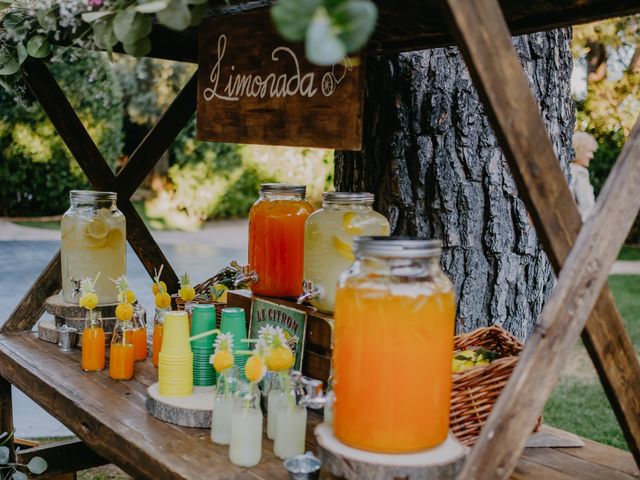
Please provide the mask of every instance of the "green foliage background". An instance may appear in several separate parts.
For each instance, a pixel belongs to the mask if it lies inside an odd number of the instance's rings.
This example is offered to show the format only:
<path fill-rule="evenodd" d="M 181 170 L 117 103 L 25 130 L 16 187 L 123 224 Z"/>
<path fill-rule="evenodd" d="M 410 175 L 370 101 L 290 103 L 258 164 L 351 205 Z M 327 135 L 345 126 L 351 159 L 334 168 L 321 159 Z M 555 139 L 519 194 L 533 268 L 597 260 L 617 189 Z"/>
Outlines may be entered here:
<path fill-rule="evenodd" d="M 0 192 L 0 214 L 5 216 L 50 215 L 65 211 L 68 206 L 68 191 L 72 189 L 87 188 L 88 183 L 84 175 L 38 104 L 25 109 L 17 106 L 13 96 L 0 89 Z M 114 163 L 121 153 L 123 143 L 122 124 L 122 96 L 121 91 L 108 62 L 102 54 L 88 53 L 78 57 L 71 49 L 59 51 L 51 66 L 51 70 L 75 108 L 84 124 L 106 158 Z"/>

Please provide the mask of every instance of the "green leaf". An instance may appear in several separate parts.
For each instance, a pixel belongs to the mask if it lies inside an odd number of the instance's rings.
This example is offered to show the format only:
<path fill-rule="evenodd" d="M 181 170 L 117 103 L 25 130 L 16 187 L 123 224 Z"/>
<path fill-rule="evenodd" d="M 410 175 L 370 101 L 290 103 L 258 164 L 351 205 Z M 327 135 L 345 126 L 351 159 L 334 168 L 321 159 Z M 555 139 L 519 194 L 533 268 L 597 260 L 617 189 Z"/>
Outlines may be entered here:
<path fill-rule="evenodd" d="M 27 50 L 29 55 L 35 58 L 44 58 L 48 56 L 50 52 L 50 45 L 48 40 L 45 36 L 41 35 L 37 35 L 31 38 L 30 38 L 27 44 Z"/>
<path fill-rule="evenodd" d="M 0 449 L 0 465 L 6 465 L 9 461 L 10 456 L 10 452 L 9 448 L 5 446 L 1 446 Z"/>
<path fill-rule="evenodd" d="M 18 59 L 18 64 L 22 65 L 28 56 L 28 52 L 27 49 L 23 43 L 19 43 L 16 47 Z"/>
<path fill-rule="evenodd" d="M 201 3 L 203 4 L 195 5 L 191 10 L 191 19 L 190 26 L 195 26 L 199 25 L 202 19 L 207 12 L 208 8 L 208 3 Z"/>
<path fill-rule="evenodd" d="M 50 10 L 40 10 L 36 15 L 38 22 L 42 28 L 48 31 L 52 31 L 56 29 L 57 23 L 57 18 L 54 12 Z"/>
<path fill-rule="evenodd" d="M 208 0 L 186 0 L 187 4 L 194 5 L 207 5 L 208 7 Z"/>
<path fill-rule="evenodd" d="M 116 45 L 118 41 L 113 30 L 112 22 L 100 20 L 93 24 L 94 41 L 98 47 L 106 50 L 110 50 L 114 46 Z"/>
<path fill-rule="evenodd" d="M 355 52 L 364 46 L 374 30 L 377 22 L 378 11 L 374 3 L 369 0 L 350 0 L 342 4 L 331 13 L 334 22 L 340 26 L 340 31 L 339 36 L 345 45 L 348 52 Z"/>
<path fill-rule="evenodd" d="M 0 64 L 0 75 L 12 75 L 18 72 L 20 65 L 16 58 L 11 56 L 5 59 L 4 58 L 4 63 Z"/>
<path fill-rule="evenodd" d="M 148 37 L 145 37 L 137 42 L 130 44 L 124 43 L 123 46 L 124 50 L 126 53 L 136 57 L 141 57 L 147 55 L 151 50 L 151 43 Z"/>
<path fill-rule="evenodd" d="M 346 54 L 346 48 L 343 42 L 339 39 L 330 19 L 325 11 L 321 11 L 315 15 L 306 32 L 305 51 L 307 59 L 312 63 L 323 66 L 330 66 L 343 60 Z"/>
<path fill-rule="evenodd" d="M 10 7 L 12 3 L 11 1 L 0 1 L 0 11 L 4 10 Z"/>
<path fill-rule="evenodd" d="M 305 34 L 310 23 L 317 9 L 321 4 L 321 0 L 281 0 L 271 8 L 271 15 L 278 32 L 286 39 L 290 41 L 301 41 L 305 38 Z"/>
<path fill-rule="evenodd" d="M 117 39 L 124 44 L 133 44 L 149 34 L 152 28 L 151 19 L 147 16 L 136 12 L 135 8 L 129 8 L 118 13 L 114 19 L 113 24 L 113 30 Z"/>
<path fill-rule="evenodd" d="M 191 20 L 191 14 L 186 2 L 183 0 L 170 0 L 168 7 L 164 10 L 157 13 L 158 22 L 174 30 L 183 30 L 189 27 Z"/>
<path fill-rule="evenodd" d="M 137 12 L 144 13 L 156 13 L 167 8 L 168 4 L 169 4 L 169 0 L 154 0 L 136 6 L 135 8 Z"/>
<path fill-rule="evenodd" d="M 8 83 L 0 78 L 0 87 L 2 87 L 6 92 L 10 94 L 13 93 L 13 87 Z"/>
<path fill-rule="evenodd" d="M 28 480 L 28 476 L 25 474 L 19 471 L 15 471 L 12 476 L 12 480 Z"/>
<path fill-rule="evenodd" d="M 27 467 L 32 474 L 37 475 L 44 473 L 48 467 L 47 461 L 40 457 L 34 457 L 28 462 Z"/>
<path fill-rule="evenodd" d="M 14 32 L 20 28 L 26 18 L 21 14 L 17 12 L 11 12 L 5 16 L 2 22 L 3 28 L 10 32 Z"/>
<path fill-rule="evenodd" d="M 95 21 L 105 17 L 114 15 L 115 13 L 111 11 L 94 11 L 92 12 L 86 12 L 81 15 L 82 20 L 87 23 L 91 23 Z"/>

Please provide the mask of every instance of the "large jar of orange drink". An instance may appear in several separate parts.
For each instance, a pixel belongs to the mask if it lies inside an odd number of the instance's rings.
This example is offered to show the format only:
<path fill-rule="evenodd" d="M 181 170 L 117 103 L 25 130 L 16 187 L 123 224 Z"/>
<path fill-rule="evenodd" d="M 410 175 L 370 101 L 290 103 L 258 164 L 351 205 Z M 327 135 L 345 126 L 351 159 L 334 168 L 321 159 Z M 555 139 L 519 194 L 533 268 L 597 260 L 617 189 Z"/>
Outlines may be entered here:
<path fill-rule="evenodd" d="M 448 435 L 455 309 L 453 285 L 439 267 L 440 241 L 400 237 L 360 237 L 355 239 L 355 262 L 339 281 L 336 303 L 333 361 L 335 402 L 334 409 L 334 427 L 336 436 L 344 443 L 359 449 L 390 453 L 413 452 L 436 446 L 445 440 Z"/>
<path fill-rule="evenodd" d="M 249 214 L 249 267 L 251 271 L 249 278 L 252 292 L 259 295 L 283 297 L 296 297 L 302 292 L 304 249 L 304 227 L 306 219 L 313 211 L 312 206 L 305 200 L 306 186 L 285 184 L 261 184 L 260 197 L 252 207 Z"/>

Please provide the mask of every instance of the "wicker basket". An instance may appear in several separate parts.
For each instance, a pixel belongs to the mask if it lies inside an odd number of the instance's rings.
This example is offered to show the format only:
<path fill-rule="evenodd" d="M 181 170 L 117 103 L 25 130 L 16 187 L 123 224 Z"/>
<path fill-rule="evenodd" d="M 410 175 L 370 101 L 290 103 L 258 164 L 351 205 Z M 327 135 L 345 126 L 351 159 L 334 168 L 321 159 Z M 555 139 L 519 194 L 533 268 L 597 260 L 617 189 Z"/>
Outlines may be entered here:
<path fill-rule="evenodd" d="M 194 289 L 196 293 L 196 297 L 193 301 L 199 304 L 204 304 L 213 305 L 216 309 L 217 328 L 220 326 L 222 309 L 226 307 L 226 303 L 213 301 L 208 299 L 208 292 L 210 288 L 217 280 L 216 275 L 195 286 Z M 172 307 L 177 310 L 184 310 L 186 304 L 178 294 L 171 295 Z"/>
<path fill-rule="evenodd" d="M 481 328 L 467 334 L 456 336 L 454 342 L 454 348 L 455 352 L 482 347 L 500 354 L 501 358 L 495 360 L 488 365 L 470 368 L 459 373 L 453 373 L 453 379 L 451 399 L 450 428 L 459 441 L 468 446 L 473 445 L 488 417 L 497 398 L 506 384 L 513 370 L 523 346 L 514 336 L 501 328 L 495 326 L 486 328 Z"/>

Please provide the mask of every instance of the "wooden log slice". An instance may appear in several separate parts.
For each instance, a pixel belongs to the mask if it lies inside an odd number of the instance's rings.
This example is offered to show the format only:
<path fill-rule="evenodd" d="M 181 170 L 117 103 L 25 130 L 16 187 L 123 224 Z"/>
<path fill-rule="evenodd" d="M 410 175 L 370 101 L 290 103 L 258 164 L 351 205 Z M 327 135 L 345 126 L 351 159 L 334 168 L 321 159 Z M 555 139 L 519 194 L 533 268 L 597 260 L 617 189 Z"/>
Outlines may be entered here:
<path fill-rule="evenodd" d="M 65 320 L 65 324 L 70 327 L 77 329 L 80 335 L 84 331 L 85 323 L 85 318 L 69 318 Z M 106 334 L 112 333 L 114 329 L 116 321 L 115 317 L 110 318 L 106 318 L 102 317 L 103 328 Z"/>
<path fill-rule="evenodd" d="M 45 302 L 45 311 L 54 316 L 62 317 L 66 319 L 73 318 L 80 318 L 84 319 L 86 315 L 86 310 L 78 305 L 78 304 L 66 302 L 60 293 L 47 298 Z M 115 317 L 115 310 L 117 306 L 117 303 L 112 303 L 108 304 L 100 305 L 96 306 L 96 311 L 100 312 L 103 317 Z"/>
<path fill-rule="evenodd" d="M 214 405 L 215 395 L 215 387 L 194 387 L 193 393 L 190 397 L 174 398 L 163 397 L 159 393 L 159 384 L 155 383 L 147 388 L 147 395 L 146 408 L 149 413 L 155 417 L 165 422 L 187 427 L 202 428 L 211 428 L 212 416 L 212 410 Z"/>
<path fill-rule="evenodd" d="M 56 344 L 57 342 L 57 329 L 55 321 L 52 319 L 42 319 L 38 324 L 38 338 L 43 341 Z"/>
<path fill-rule="evenodd" d="M 469 449 L 463 445 L 450 435 L 444 443 L 431 449 L 411 454 L 382 454 L 355 449 L 344 444 L 335 437 L 333 430 L 329 425 L 321 424 L 316 427 L 315 432 L 318 443 L 318 454 L 321 461 L 323 470 L 330 473 L 333 477 L 351 480 L 361 479 L 374 480 L 392 480 L 400 478 L 408 480 L 445 480 L 454 479 L 461 470 Z"/>

